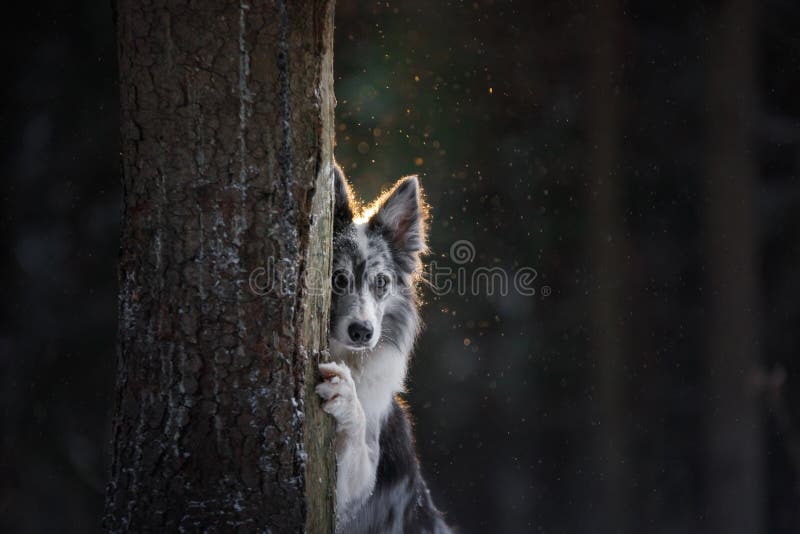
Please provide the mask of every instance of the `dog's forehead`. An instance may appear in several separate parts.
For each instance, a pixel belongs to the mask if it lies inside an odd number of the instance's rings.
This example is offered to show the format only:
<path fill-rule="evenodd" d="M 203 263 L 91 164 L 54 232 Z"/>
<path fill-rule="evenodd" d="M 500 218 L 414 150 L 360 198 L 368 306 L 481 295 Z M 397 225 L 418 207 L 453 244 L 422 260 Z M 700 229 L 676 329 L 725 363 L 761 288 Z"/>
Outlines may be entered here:
<path fill-rule="evenodd" d="M 353 225 L 334 239 L 334 269 L 344 269 L 352 271 L 365 269 L 369 271 L 378 270 L 387 270 L 392 268 L 392 257 L 389 245 L 386 240 L 381 234 L 369 231 L 366 225 Z"/>
<path fill-rule="evenodd" d="M 393 264 L 391 251 L 388 243 L 383 234 L 367 231 L 366 236 L 367 264 L 370 269 L 379 269 L 386 270 L 393 269 Z"/>

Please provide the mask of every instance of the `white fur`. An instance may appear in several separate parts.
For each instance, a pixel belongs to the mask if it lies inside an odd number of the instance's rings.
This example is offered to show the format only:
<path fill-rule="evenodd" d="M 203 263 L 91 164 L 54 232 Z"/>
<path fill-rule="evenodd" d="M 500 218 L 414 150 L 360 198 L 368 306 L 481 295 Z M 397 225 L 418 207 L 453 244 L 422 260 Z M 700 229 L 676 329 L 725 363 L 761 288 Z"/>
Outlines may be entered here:
<path fill-rule="evenodd" d="M 382 345 L 371 351 L 352 352 L 333 338 L 331 344 L 334 358 L 341 359 L 340 363 L 320 364 L 320 370 L 325 380 L 317 386 L 317 393 L 324 399 L 323 410 L 333 415 L 337 422 L 336 452 L 338 473 L 337 478 L 337 516 L 340 522 L 345 522 L 371 494 L 375 484 L 377 463 L 380 456 L 379 437 L 380 429 L 395 394 L 403 391 L 407 368 L 407 357 L 392 346 Z"/>
<path fill-rule="evenodd" d="M 379 430 L 369 425 L 356 392 L 356 387 L 349 368 L 345 364 L 328 363 L 319 365 L 325 380 L 316 386 L 317 393 L 324 399 L 323 410 L 332 415 L 337 421 L 336 451 L 338 472 L 336 488 L 337 502 L 337 517 L 346 518 L 351 510 L 355 510 L 369 497 L 375 484 L 377 464 L 379 458 L 378 435 Z"/>

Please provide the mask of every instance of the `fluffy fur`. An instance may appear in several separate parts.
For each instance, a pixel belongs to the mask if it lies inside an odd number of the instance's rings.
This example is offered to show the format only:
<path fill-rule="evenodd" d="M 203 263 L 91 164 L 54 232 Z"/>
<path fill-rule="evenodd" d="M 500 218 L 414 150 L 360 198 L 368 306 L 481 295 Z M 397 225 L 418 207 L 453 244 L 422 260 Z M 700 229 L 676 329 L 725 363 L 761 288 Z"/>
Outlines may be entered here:
<path fill-rule="evenodd" d="M 341 171 L 337 166 L 335 176 L 334 242 L 333 288 L 330 327 L 330 344 L 335 363 L 320 364 L 323 379 L 317 387 L 325 411 L 333 415 L 337 423 L 337 531 L 351 533 L 450 533 L 449 529 L 433 504 L 422 476 L 414 449 L 411 428 L 403 405 L 396 395 L 403 391 L 410 355 L 419 326 L 415 284 L 420 272 L 420 256 L 426 249 L 426 211 L 417 177 L 405 177 L 367 208 L 360 210 Z"/>

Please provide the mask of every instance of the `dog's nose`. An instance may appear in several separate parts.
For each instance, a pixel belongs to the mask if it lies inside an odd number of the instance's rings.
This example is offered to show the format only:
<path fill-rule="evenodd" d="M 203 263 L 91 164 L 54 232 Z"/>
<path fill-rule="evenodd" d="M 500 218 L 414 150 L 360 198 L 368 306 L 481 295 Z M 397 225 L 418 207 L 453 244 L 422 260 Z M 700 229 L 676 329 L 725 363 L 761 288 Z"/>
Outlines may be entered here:
<path fill-rule="evenodd" d="M 373 328 L 369 322 L 356 321 L 350 324 L 348 328 L 348 333 L 350 338 L 354 343 L 365 344 L 371 340 L 373 333 Z"/>

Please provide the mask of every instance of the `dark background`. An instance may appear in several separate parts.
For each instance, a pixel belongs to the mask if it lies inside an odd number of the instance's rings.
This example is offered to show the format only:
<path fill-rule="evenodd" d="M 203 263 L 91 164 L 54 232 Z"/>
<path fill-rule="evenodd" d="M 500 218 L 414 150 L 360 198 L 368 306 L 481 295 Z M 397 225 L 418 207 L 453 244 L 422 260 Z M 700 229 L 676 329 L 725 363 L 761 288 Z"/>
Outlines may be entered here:
<path fill-rule="evenodd" d="M 800 306 L 800 97 L 800 4 L 786 0 L 758 1 L 752 15 L 733 20 L 753 63 L 752 92 L 742 87 L 748 56 L 738 48 L 721 64 L 710 50 L 728 2 L 625 2 L 617 9 L 580 2 L 338 2 L 336 38 L 337 158 L 366 201 L 403 174 L 419 173 L 432 208 L 430 260 L 456 268 L 448 253 L 454 241 L 469 240 L 477 254 L 465 268 L 497 266 L 511 273 L 523 266 L 537 269 L 536 296 L 425 292 L 425 329 L 414 357 L 408 397 L 415 418 L 419 454 L 436 502 L 463 532 L 705 532 L 709 502 L 721 494 L 732 511 L 755 503 L 764 511 L 759 532 L 800 532 L 800 442 L 791 438 L 800 424 Z M 115 36 L 109 2 L 29 3 L 3 22 L 2 199 L 0 230 L 4 250 L 0 270 L 0 532 L 98 531 L 108 462 L 109 418 L 115 367 L 116 263 L 121 205 Z M 709 473 L 709 428 L 720 412 L 710 385 L 735 388 L 713 373 L 715 297 L 725 293 L 744 320 L 726 331 L 760 365 L 735 367 L 733 375 L 747 376 L 755 415 L 741 437 L 761 444 L 751 485 L 719 487 Z M 746 194 L 714 197 L 713 104 L 729 90 L 739 101 L 738 125 L 745 129 Z M 726 238 L 755 256 L 755 268 L 742 282 L 755 293 L 743 295 L 714 280 L 714 265 L 724 265 L 709 227 L 711 205 L 725 213 L 754 211 L 742 234 Z M 604 48 L 609 27 L 616 47 Z"/>

